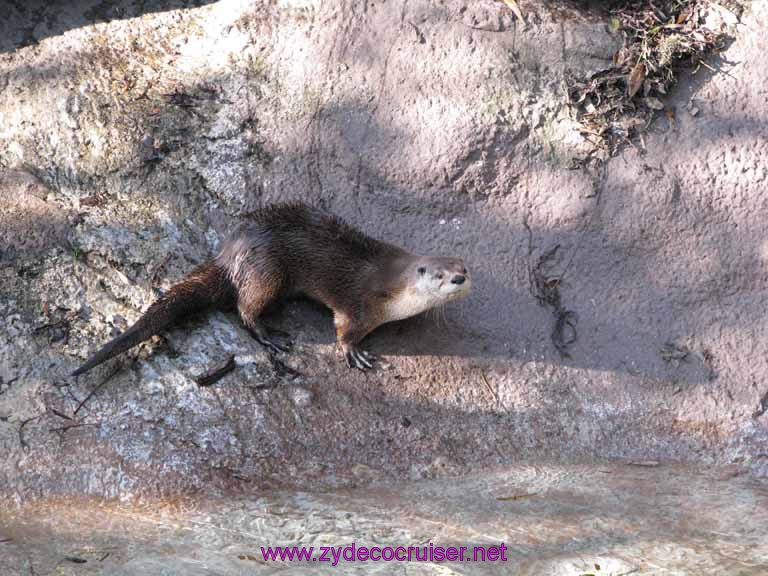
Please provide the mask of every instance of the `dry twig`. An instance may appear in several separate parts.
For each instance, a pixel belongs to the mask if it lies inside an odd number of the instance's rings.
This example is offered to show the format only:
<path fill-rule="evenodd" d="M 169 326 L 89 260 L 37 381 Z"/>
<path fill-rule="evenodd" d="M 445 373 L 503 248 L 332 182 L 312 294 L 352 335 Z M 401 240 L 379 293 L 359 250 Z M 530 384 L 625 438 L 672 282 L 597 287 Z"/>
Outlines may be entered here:
<path fill-rule="evenodd" d="M 193 379 L 201 387 L 207 387 L 217 382 L 227 374 L 236 368 L 235 356 L 231 353 L 224 363 L 214 367 Z"/>

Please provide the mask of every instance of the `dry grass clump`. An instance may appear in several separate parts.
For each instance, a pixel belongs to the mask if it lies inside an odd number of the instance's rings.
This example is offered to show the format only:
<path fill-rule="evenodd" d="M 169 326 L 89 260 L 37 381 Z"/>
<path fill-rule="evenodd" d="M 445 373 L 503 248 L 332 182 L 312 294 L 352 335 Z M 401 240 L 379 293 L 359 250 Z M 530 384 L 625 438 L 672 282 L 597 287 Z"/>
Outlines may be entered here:
<path fill-rule="evenodd" d="M 728 36 L 727 25 L 736 23 L 738 6 L 731 0 L 726 7 L 709 0 L 626 0 L 610 11 L 610 26 L 613 31 L 623 35 L 623 46 L 614 54 L 613 66 L 586 79 L 571 79 L 568 88 L 568 97 L 582 128 L 582 133 L 613 155 L 625 143 L 642 134 L 657 112 L 665 110 L 665 104 L 659 99 L 669 92 L 683 66 L 692 66 L 696 72 L 701 66 L 711 69 L 705 59 L 722 48 Z M 666 110 L 667 117 L 674 123 L 674 110 Z"/>

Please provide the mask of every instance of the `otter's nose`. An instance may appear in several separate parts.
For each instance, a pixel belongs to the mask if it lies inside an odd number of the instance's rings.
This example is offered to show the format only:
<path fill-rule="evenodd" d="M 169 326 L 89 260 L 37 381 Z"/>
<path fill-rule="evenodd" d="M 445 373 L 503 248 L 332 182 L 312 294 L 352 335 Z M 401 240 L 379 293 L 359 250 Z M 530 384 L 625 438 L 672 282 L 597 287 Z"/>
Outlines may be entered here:
<path fill-rule="evenodd" d="M 451 283 L 454 284 L 460 285 L 464 283 L 466 279 L 464 275 L 456 275 L 451 279 Z"/>

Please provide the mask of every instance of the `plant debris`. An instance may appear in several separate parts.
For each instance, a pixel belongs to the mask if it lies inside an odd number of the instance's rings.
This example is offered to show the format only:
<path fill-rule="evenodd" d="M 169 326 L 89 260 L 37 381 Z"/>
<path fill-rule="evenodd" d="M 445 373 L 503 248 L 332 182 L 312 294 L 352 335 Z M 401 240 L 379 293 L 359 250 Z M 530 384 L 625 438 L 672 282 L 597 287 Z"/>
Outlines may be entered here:
<path fill-rule="evenodd" d="M 551 336 L 552 343 L 562 358 L 570 358 L 569 348 L 577 339 L 576 323 L 578 322 L 578 316 L 576 312 L 565 308 L 562 303 L 559 287 L 565 272 L 558 276 L 550 276 L 542 270 L 548 262 L 554 258 L 561 245 L 557 244 L 539 257 L 535 265 L 529 265 L 529 285 L 531 293 L 541 306 L 551 306 L 555 320 Z M 532 251 L 532 231 L 525 220 L 524 225 L 529 233 L 529 257 Z"/>
<path fill-rule="evenodd" d="M 758 408 L 753 413 L 751 418 L 756 419 L 760 417 L 768 411 L 768 390 L 760 397 Z"/>
<path fill-rule="evenodd" d="M 199 387 L 207 387 L 217 382 L 227 374 L 236 368 L 235 356 L 231 353 L 224 363 L 218 366 L 212 368 L 193 379 Z"/>
<path fill-rule="evenodd" d="M 512 11 L 521 23 L 525 26 L 525 20 L 522 12 L 517 3 L 517 0 L 502 0 Z"/>
<path fill-rule="evenodd" d="M 662 345 L 660 352 L 662 359 L 667 362 L 672 363 L 679 364 L 679 362 L 686 359 L 690 353 L 690 349 L 684 344 L 680 344 L 673 341 L 668 341 Z"/>
<path fill-rule="evenodd" d="M 516 501 L 535 496 L 539 493 L 533 492 L 531 493 L 527 493 L 517 494 L 509 496 L 500 496 L 495 499 L 498 501 Z"/>
<path fill-rule="evenodd" d="M 499 400 L 497 395 L 494 391 L 487 379 L 485 374 L 481 369 L 480 375 L 485 386 L 491 396 L 496 404 L 498 404 Z"/>
<path fill-rule="evenodd" d="M 684 66 L 692 66 L 695 73 L 701 66 L 713 70 L 704 59 L 723 48 L 728 35 L 724 28 L 738 21 L 738 17 L 729 9 L 709 0 L 626 0 L 610 11 L 610 29 L 623 35 L 623 46 L 614 54 L 612 66 L 585 79 L 571 78 L 568 83 L 568 97 L 584 136 L 607 151 L 610 156 L 615 155 L 622 145 L 630 142 L 647 128 L 657 112 L 664 110 L 665 106 L 660 98 L 666 95 L 677 80 L 677 71 Z M 719 29 L 710 22 L 719 20 L 722 24 Z"/>
<path fill-rule="evenodd" d="M 79 402 L 73 413 L 76 416 L 78 413 L 93 396 L 116 374 L 120 371 L 120 363 L 115 363 L 111 369 L 105 377 L 101 381 L 97 386 L 92 389 L 89 393 L 83 400 Z"/>

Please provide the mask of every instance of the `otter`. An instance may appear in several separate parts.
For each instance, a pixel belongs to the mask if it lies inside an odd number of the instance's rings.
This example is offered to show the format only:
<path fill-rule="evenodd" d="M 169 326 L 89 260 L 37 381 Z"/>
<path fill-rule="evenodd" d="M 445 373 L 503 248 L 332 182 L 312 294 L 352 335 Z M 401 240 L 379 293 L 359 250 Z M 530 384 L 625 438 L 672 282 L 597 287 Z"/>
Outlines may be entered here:
<path fill-rule="evenodd" d="M 302 203 L 289 203 L 265 207 L 249 214 L 229 235 L 217 256 L 196 268 L 155 301 L 139 319 L 123 333 L 107 343 L 70 375 L 77 376 L 137 345 L 189 315 L 213 308 L 236 308 L 244 326 L 259 343 L 274 353 L 288 352 L 292 345 L 286 335 L 263 325 L 258 317 L 270 303 L 294 295 L 302 295 L 321 303 L 332 310 L 338 343 L 349 367 L 365 371 L 374 367 L 375 356 L 358 346 L 362 339 L 381 324 L 406 318 L 467 295 L 471 285 L 471 277 L 463 261 L 457 258 L 420 256 L 388 243 L 371 238 L 339 218 Z"/>

